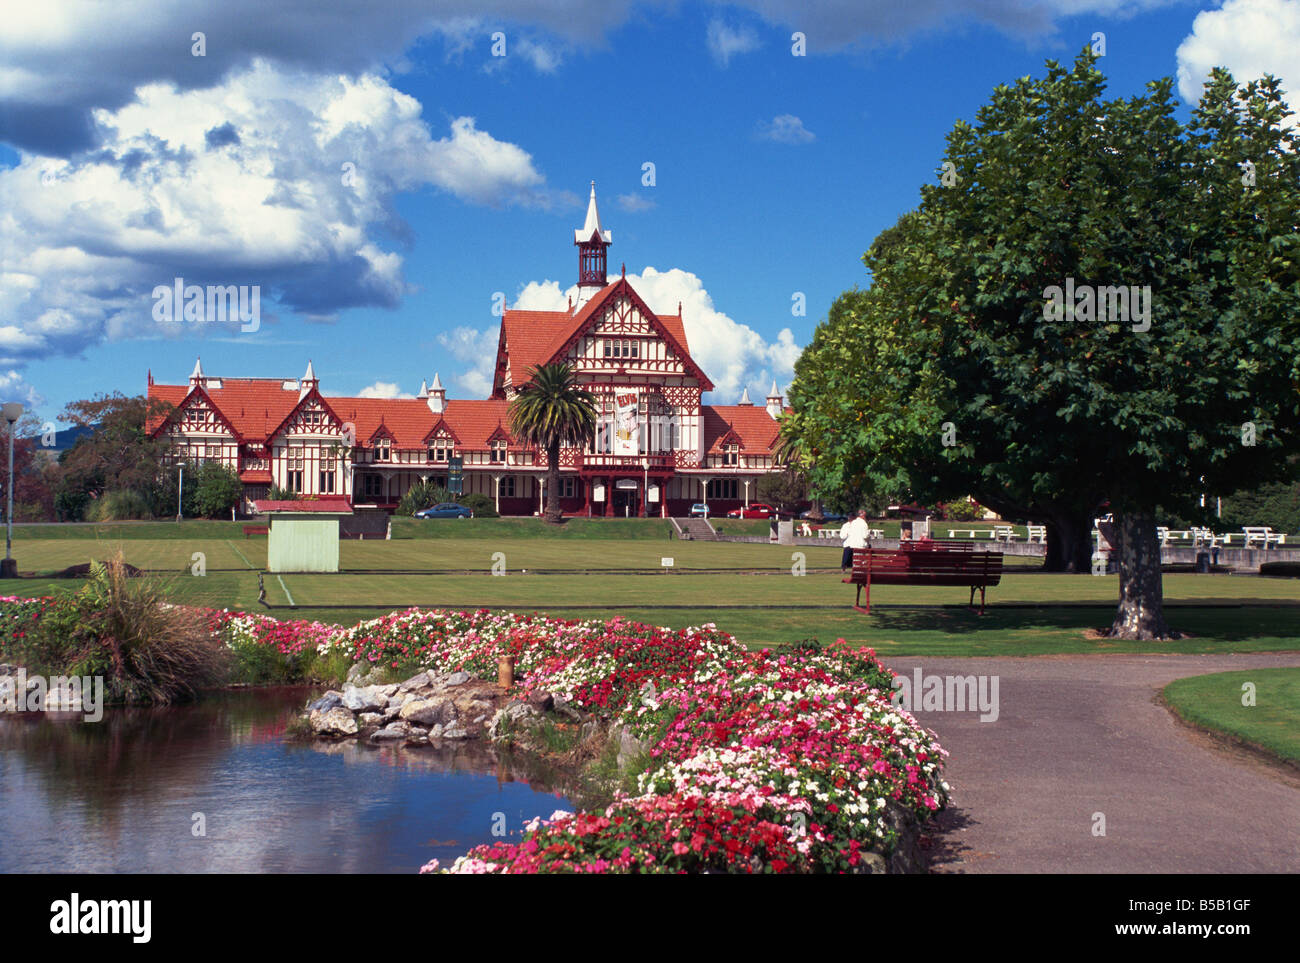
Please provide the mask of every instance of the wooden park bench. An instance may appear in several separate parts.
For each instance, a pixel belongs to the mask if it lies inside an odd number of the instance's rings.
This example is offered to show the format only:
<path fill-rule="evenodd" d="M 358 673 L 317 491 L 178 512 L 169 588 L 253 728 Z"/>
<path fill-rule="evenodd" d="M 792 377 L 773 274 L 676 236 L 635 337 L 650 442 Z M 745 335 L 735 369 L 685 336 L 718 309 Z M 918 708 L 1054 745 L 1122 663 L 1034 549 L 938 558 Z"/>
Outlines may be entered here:
<path fill-rule="evenodd" d="M 259 534 L 263 535 L 269 533 L 269 526 L 265 525 L 246 525 L 241 528 L 246 539 L 252 535 Z"/>
<path fill-rule="evenodd" d="M 990 538 L 997 541 L 1005 541 L 1009 543 L 1015 539 L 1017 535 L 1012 526 L 1006 525 L 995 525 L 990 534 Z"/>
<path fill-rule="evenodd" d="M 1028 543 L 1046 544 L 1046 525 L 1037 525 L 1031 524 L 1027 526 L 1027 535 L 1026 539 Z"/>
<path fill-rule="evenodd" d="M 970 603 L 973 608 L 974 590 L 979 589 L 981 596 L 980 614 L 984 613 L 986 588 L 999 584 L 1003 568 L 1003 555 L 999 552 L 977 551 L 968 543 L 957 549 L 956 543 L 932 543 L 934 547 L 926 546 L 919 541 L 908 548 L 899 551 L 867 548 L 854 550 L 852 572 L 843 582 L 857 585 L 857 595 L 853 608 L 866 614 L 870 614 L 870 590 L 872 584 L 915 585 L 958 585 L 970 588 Z M 864 586 L 866 590 L 866 608 L 861 605 Z"/>

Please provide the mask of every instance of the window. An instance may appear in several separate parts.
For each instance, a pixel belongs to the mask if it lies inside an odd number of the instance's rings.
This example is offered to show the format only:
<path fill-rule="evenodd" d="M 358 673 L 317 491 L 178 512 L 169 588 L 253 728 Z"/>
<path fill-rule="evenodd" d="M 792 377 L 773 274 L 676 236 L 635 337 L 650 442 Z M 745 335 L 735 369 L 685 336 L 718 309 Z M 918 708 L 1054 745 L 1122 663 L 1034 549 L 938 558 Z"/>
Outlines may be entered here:
<path fill-rule="evenodd" d="M 491 453 L 490 462 L 496 464 L 504 464 L 506 460 L 507 444 L 506 440 L 496 440 L 491 443 Z"/>
<path fill-rule="evenodd" d="M 738 498 L 738 492 L 739 484 L 737 479 L 732 478 L 728 479 L 717 479 L 711 480 L 708 486 L 708 498 L 725 500 Z"/>
<path fill-rule="evenodd" d="M 445 439 L 436 439 L 428 449 L 428 461 L 435 463 L 447 463 L 452 451 L 452 447 L 451 442 Z"/>
<path fill-rule="evenodd" d="M 634 359 L 639 357 L 640 344 L 636 341 L 605 339 L 603 346 L 603 353 L 605 358 L 623 359 L 627 358 Z"/>
<path fill-rule="evenodd" d="M 577 479 L 569 476 L 562 476 L 559 481 L 559 496 L 562 498 L 572 498 L 576 497 L 577 483 Z"/>
<path fill-rule="evenodd" d="M 332 469 L 326 469 L 322 468 L 319 473 L 319 493 L 330 494 L 335 493 L 335 486 L 336 472 Z"/>
<path fill-rule="evenodd" d="M 739 445 L 733 443 L 725 446 L 723 456 L 723 465 L 729 467 L 737 467 L 739 459 Z"/>
<path fill-rule="evenodd" d="M 595 436 L 594 453 L 599 454 L 612 454 L 612 417 L 605 415 L 598 418 L 597 428 Z"/>
<path fill-rule="evenodd" d="M 515 497 L 515 476 L 503 476 L 500 481 L 498 493 L 500 497 Z"/>
<path fill-rule="evenodd" d="M 361 492 L 368 498 L 379 498 L 383 497 L 384 491 L 384 475 L 361 475 Z"/>
<path fill-rule="evenodd" d="M 391 441 L 388 439 L 381 439 L 376 443 L 375 452 L 375 460 L 385 462 L 391 460 Z"/>
<path fill-rule="evenodd" d="M 302 446 L 293 446 L 288 449 L 286 480 L 286 486 L 291 492 L 300 493 L 304 491 L 304 473 L 303 469 L 304 455 Z"/>

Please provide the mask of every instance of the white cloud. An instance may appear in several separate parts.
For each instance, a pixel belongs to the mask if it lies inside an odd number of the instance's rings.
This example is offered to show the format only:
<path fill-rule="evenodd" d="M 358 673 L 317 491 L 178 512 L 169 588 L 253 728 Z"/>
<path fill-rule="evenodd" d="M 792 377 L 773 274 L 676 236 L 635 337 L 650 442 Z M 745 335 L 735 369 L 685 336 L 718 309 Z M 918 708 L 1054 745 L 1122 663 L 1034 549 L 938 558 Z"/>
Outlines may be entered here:
<path fill-rule="evenodd" d="M 43 406 L 46 399 L 31 385 L 26 382 L 21 372 L 11 369 L 0 374 L 0 403 L 7 403 L 13 401 L 18 401 L 24 404 L 29 411 Z"/>
<path fill-rule="evenodd" d="M 761 44 L 756 31 L 750 27 L 732 27 L 716 17 L 708 25 L 706 35 L 707 46 L 714 59 L 725 68 L 733 56 L 754 51 L 760 48 Z"/>
<path fill-rule="evenodd" d="M 450 331 L 439 333 L 437 339 L 442 348 L 454 359 L 466 367 L 452 376 L 451 383 L 460 389 L 451 396 L 475 399 L 487 398 L 491 394 L 499 331 L 499 327 L 480 329 L 464 326 L 459 326 Z"/>
<path fill-rule="evenodd" d="M 372 384 L 361 389 L 357 397 L 364 398 L 389 399 L 410 399 L 415 398 L 414 394 L 401 392 L 398 383 L 377 381 Z"/>
<path fill-rule="evenodd" d="M 697 275 L 677 268 L 662 272 L 648 266 L 640 274 L 628 273 L 627 279 L 656 314 L 675 314 L 680 301 L 690 354 L 715 385 L 713 400 L 728 403 L 737 401 L 746 387 L 757 404 L 765 397 L 774 379 L 783 389 L 792 377 L 794 364 L 801 352 L 790 328 L 782 328 L 771 342 L 754 329 L 718 310 Z M 569 299 L 578 297 L 576 284 L 563 291 L 558 282 L 549 280 L 524 284 L 512 307 L 523 310 L 565 310 Z M 490 375 L 496 347 L 494 340 L 487 352 L 487 369 Z"/>
<path fill-rule="evenodd" d="M 141 87 L 134 101 L 117 110 L 96 110 L 97 147 L 63 160 L 23 153 L 17 166 L 0 172 L 0 248 L 6 252 L 0 280 L 0 353 L 18 359 L 75 353 L 104 338 L 191 334 L 194 324 L 160 325 L 151 318 L 154 286 L 170 286 L 178 276 L 188 284 L 259 285 L 264 315 L 278 302 L 307 319 L 332 319 L 344 308 L 366 305 L 397 306 L 406 292 L 402 255 L 382 248 L 370 236 L 380 228 L 400 235 L 404 227 L 392 208 L 397 192 L 437 188 L 473 204 L 545 206 L 555 201 L 527 151 L 478 128 L 473 117 L 454 118 L 446 135 L 436 139 L 421 115 L 421 104 L 375 75 L 328 77 L 288 71 L 260 61 L 213 88 L 184 91 L 166 83 Z"/>
<path fill-rule="evenodd" d="M 639 194 L 629 193 L 617 195 L 615 199 L 617 206 L 623 211 L 630 213 L 639 213 L 652 209 L 656 206 L 655 202 Z"/>
<path fill-rule="evenodd" d="M 797 116 L 789 114 L 776 115 L 770 122 L 759 124 L 758 138 L 785 144 L 804 144 L 815 140 L 815 135 L 805 127 L 801 119 Z"/>
<path fill-rule="evenodd" d="M 1269 73 L 1278 78 L 1285 88 L 1294 124 L 1300 107 L 1300 3 L 1295 0 L 1227 0 L 1220 9 L 1204 11 L 1196 15 L 1191 32 L 1178 47 L 1178 91 L 1187 102 L 1199 101 L 1204 83 L 1213 67 L 1226 67 L 1237 82 L 1244 83 Z"/>

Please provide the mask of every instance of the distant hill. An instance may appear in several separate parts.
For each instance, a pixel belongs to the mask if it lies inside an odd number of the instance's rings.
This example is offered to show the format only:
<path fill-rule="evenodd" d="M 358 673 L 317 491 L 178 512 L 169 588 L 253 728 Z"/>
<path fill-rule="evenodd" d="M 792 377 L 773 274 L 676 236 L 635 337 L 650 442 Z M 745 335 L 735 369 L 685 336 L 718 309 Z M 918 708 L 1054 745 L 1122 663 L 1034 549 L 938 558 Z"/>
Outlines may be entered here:
<path fill-rule="evenodd" d="M 35 435 L 39 449 L 55 457 L 74 446 L 78 440 L 93 433 L 95 429 L 93 427 L 76 426 L 55 432 L 54 438 L 55 444 L 51 447 L 40 446 L 40 435 Z"/>

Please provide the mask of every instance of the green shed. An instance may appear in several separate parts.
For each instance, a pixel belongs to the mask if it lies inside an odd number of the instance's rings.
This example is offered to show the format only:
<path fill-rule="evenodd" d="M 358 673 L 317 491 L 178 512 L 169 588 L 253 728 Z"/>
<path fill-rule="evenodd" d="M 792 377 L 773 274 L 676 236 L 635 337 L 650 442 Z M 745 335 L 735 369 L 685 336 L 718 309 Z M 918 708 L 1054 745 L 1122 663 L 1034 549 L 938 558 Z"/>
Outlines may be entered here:
<path fill-rule="evenodd" d="M 324 496 L 290 501 L 262 500 L 254 502 L 254 511 L 268 519 L 268 571 L 272 573 L 339 572 L 340 519 L 354 514 L 347 498 Z"/>

